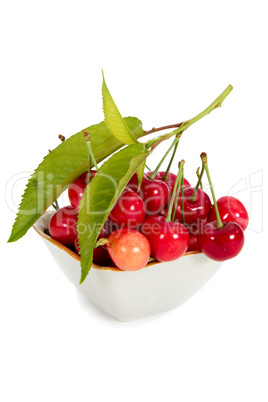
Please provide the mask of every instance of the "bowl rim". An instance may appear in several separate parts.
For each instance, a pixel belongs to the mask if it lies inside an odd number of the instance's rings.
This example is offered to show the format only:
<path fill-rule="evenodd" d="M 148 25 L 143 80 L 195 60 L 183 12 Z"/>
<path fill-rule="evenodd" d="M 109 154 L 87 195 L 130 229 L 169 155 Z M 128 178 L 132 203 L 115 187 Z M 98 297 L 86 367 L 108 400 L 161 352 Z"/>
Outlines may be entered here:
<path fill-rule="evenodd" d="M 38 220 L 37 220 L 33 226 L 33 229 L 44 239 L 48 241 L 63 251 L 64 251 L 70 256 L 74 259 L 80 262 L 81 262 L 81 257 L 72 250 L 58 241 L 54 239 L 43 230 L 48 229 L 49 228 L 45 228 L 42 230 L 37 224 Z M 99 270 L 111 271 L 122 272 L 137 272 L 135 271 L 125 271 L 120 269 L 116 267 L 108 267 L 100 266 L 92 262 L 92 264 L 91 268 L 93 268 Z M 187 252 L 178 259 L 192 255 L 201 254 L 203 253 L 200 251 L 189 251 L 191 252 Z M 165 262 L 155 261 L 151 261 L 153 262 L 148 262 L 146 266 L 143 269 L 151 267 L 155 265 L 163 264 Z M 51 210 L 46 210 L 39 218 L 39 219 L 48 213 L 54 212 Z"/>

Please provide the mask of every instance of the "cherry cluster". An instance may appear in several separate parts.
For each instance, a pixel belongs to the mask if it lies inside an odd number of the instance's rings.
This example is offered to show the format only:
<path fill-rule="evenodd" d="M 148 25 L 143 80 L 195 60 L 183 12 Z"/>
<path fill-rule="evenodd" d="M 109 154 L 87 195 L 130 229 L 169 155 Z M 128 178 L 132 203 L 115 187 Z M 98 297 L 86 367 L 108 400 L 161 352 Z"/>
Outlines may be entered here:
<path fill-rule="evenodd" d="M 183 177 L 183 169 L 184 161 L 181 161 L 178 175 L 168 172 L 161 171 L 144 173 L 142 181 L 139 187 L 137 173 L 134 174 L 122 192 L 100 232 L 93 254 L 93 262 L 98 265 L 105 266 L 116 266 L 121 269 L 134 271 L 143 268 L 151 258 L 162 262 L 176 260 L 187 252 L 202 252 L 210 258 L 221 261 L 235 257 L 241 250 L 244 244 L 244 233 L 249 221 L 247 212 L 243 204 L 233 196 L 224 196 L 216 201 L 214 192 L 209 174 L 206 153 L 201 153 L 202 169 L 196 187 L 192 187 L 188 181 Z M 72 183 L 68 190 L 69 199 L 71 205 L 60 209 L 52 216 L 49 225 L 50 236 L 80 253 L 78 242 L 77 227 L 78 211 L 79 205 L 88 182 L 88 172 L 85 172 Z M 202 188 L 202 177 L 205 170 L 210 184 L 214 206 L 209 196 Z M 95 169 L 90 171 L 90 180 L 96 173 Z"/>

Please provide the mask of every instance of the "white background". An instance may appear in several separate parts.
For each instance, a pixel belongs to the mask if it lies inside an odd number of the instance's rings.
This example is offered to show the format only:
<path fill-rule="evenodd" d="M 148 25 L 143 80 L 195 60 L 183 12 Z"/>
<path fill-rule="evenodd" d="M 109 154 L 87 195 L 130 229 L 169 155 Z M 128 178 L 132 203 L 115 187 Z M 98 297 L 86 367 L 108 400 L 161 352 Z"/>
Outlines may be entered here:
<path fill-rule="evenodd" d="M 2 2 L 0 13 L 1 60 L 1 211 L 1 262 L 0 295 L 1 321 L 0 363 L 1 373 L 0 399 L 5 402 L 22 401 L 104 401 L 112 399 L 119 401 L 250 401 L 267 402 L 268 350 L 267 308 L 268 304 L 266 243 L 267 239 L 267 216 L 264 209 L 267 168 L 267 23 L 265 1 L 148 1 L 125 2 L 121 1 L 11 1 Z M 6 244 L 26 180 L 48 150 L 58 145 L 58 134 L 70 135 L 102 120 L 101 81 L 101 67 L 105 72 L 107 84 L 122 114 L 138 116 L 147 130 L 155 126 L 178 122 L 196 115 L 213 100 L 231 83 L 234 89 L 221 107 L 186 131 L 181 141 L 178 159 L 185 158 L 186 177 L 193 182 L 201 151 L 207 151 L 217 197 L 240 190 L 238 196 L 249 210 L 251 219 L 243 252 L 235 259 L 227 262 L 203 289 L 183 306 L 165 314 L 130 323 L 122 323 L 110 317 L 83 299 L 61 273 L 45 246 L 32 229 L 18 243 Z M 148 163 L 153 166 L 161 155 L 159 150 Z M 10 191 L 13 176 L 21 178 Z"/>

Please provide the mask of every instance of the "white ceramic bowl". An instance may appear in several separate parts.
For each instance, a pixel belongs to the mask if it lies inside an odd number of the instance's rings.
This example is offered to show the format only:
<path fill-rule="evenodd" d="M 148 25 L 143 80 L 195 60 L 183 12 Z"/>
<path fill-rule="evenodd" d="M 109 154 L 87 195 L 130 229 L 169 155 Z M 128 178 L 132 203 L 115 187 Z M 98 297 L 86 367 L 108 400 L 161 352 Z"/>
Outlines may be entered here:
<path fill-rule="evenodd" d="M 53 239 L 44 232 L 54 211 L 48 211 L 35 223 L 34 228 L 44 240 L 51 253 L 65 275 L 85 297 L 107 312 L 121 321 L 130 321 L 167 311 L 181 305 L 201 289 L 217 271 L 222 263 L 211 260 L 199 252 L 191 252 L 177 260 L 165 263 L 154 262 L 150 263 L 144 268 L 138 271 L 122 271 L 116 268 L 96 266 L 94 263 L 85 281 L 79 286 L 80 274 L 80 257 L 69 249 Z"/>

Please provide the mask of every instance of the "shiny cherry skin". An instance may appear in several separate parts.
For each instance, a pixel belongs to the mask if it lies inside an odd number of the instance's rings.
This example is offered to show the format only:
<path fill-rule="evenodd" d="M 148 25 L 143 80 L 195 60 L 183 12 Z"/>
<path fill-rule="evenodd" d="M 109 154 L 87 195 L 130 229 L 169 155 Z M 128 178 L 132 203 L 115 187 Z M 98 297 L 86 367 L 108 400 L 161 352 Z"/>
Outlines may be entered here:
<path fill-rule="evenodd" d="M 50 220 L 49 225 L 49 232 L 51 237 L 68 247 L 74 247 L 74 244 L 76 236 L 76 226 L 78 217 L 77 210 L 70 206 L 66 206 L 56 211 Z"/>
<path fill-rule="evenodd" d="M 219 261 L 224 261 L 232 258 L 238 255 L 243 247 L 244 243 L 244 233 L 241 227 L 237 223 L 231 222 L 224 223 L 223 227 L 218 229 L 216 220 L 213 222 L 205 223 L 203 226 L 203 230 L 199 233 L 198 237 L 198 241 L 202 252 L 208 257 L 214 260 Z"/>
<path fill-rule="evenodd" d="M 234 197 L 230 196 L 223 196 L 217 200 L 217 204 L 222 222 L 234 222 L 240 225 L 244 231 L 247 227 L 249 222 L 249 217 L 246 209 L 240 200 Z M 214 206 L 212 206 L 211 210 L 208 216 L 208 222 L 212 222 L 216 220 L 216 215 Z"/>
<path fill-rule="evenodd" d="M 154 215 L 146 218 L 141 228 L 141 232 L 147 237 L 150 243 L 152 256 L 157 260 L 162 262 L 171 261 L 177 259 L 183 255 L 186 251 L 189 245 L 189 241 L 190 237 L 187 228 L 182 224 L 178 222 L 166 222 L 166 218 L 160 215 Z"/>
<path fill-rule="evenodd" d="M 116 203 L 109 216 L 109 219 L 120 228 L 126 227 L 134 229 L 141 225 L 145 218 L 145 205 L 143 201 L 139 195 L 130 188 L 126 187 L 118 199 Z"/>
<path fill-rule="evenodd" d="M 163 181 L 167 184 L 169 188 L 171 193 L 172 193 L 174 186 L 176 178 L 176 175 L 170 172 L 168 174 L 168 179 L 166 180 L 163 179 L 165 172 L 164 171 L 160 171 L 156 174 L 155 179 L 158 180 Z M 135 173 L 130 180 L 127 186 L 135 191 L 138 191 L 138 178 L 136 173 Z M 187 187 L 191 187 L 191 186 L 187 179 L 184 178 L 184 187 L 189 188 Z M 145 174 L 148 176 L 149 176 L 154 172 L 150 172 L 150 171 Z"/>
<path fill-rule="evenodd" d="M 161 210 L 165 208 L 169 198 L 169 187 L 164 181 L 160 180 L 153 180 L 149 179 L 150 173 L 145 173 L 142 181 L 140 189 L 139 194 L 144 201 L 147 215 L 152 215 L 160 213 Z"/>
<path fill-rule="evenodd" d="M 116 266 L 122 270 L 129 271 L 135 271 L 140 269 L 146 266 L 150 258 L 151 250 L 150 244 L 146 237 L 135 229 L 121 228 L 123 229 L 118 229 L 111 233 L 108 238 L 107 249 L 112 260 Z"/>
<path fill-rule="evenodd" d="M 105 245 L 101 245 L 93 250 L 93 262 L 98 265 L 103 267 L 111 265 L 111 260 L 108 252 Z M 113 226 L 111 222 L 107 220 L 104 225 L 98 237 L 98 240 L 102 238 L 107 238 L 111 232 Z M 76 237 L 75 240 L 75 249 L 78 255 L 80 255 L 80 250 L 78 242 L 78 237 Z"/>
<path fill-rule="evenodd" d="M 198 222 L 191 225 L 188 225 L 187 228 L 190 236 L 189 245 L 187 249 L 187 253 L 189 251 L 200 251 L 200 247 L 199 245 L 197 235 L 198 237 L 198 230 L 199 224 Z M 169 210 L 165 209 L 160 212 L 160 215 L 164 216 L 166 218 L 168 211 Z"/>
<path fill-rule="evenodd" d="M 138 190 L 139 185 L 138 182 L 138 178 L 137 173 L 134 173 L 134 174 L 129 181 L 127 185 L 127 187 L 132 189 L 133 191 L 137 192 Z"/>
<path fill-rule="evenodd" d="M 198 227 L 200 226 L 199 222 L 191 225 L 188 225 L 187 228 L 189 232 L 190 236 L 189 245 L 186 252 L 199 251 L 201 250 L 200 247 L 198 240 Z"/>
<path fill-rule="evenodd" d="M 68 192 L 69 199 L 72 206 L 78 210 L 84 192 L 87 185 L 88 172 L 85 172 L 73 181 L 69 187 Z M 91 170 L 91 179 L 95 176 L 96 172 L 95 170 Z"/>
<path fill-rule="evenodd" d="M 187 252 L 200 251 L 201 251 L 200 246 L 198 241 L 198 237 L 197 234 L 190 234 L 189 247 L 188 245 Z"/>
<path fill-rule="evenodd" d="M 158 171 L 158 172 L 155 177 L 158 180 L 162 180 L 167 183 L 167 184 L 169 188 L 171 193 L 172 193 L 176 179 L 177 176 L 174 173 L 170 172 L 169 171 L 167 180 L 164 180 L 163 178 L 166 172 L 164 171 Z M 187 179 L 185 177 L 184 180 L 184 187 L 188 188 L 191 187 L 191 186 Z"/>
<path fill-rule="evenodd" d="M 192 187 L 185 189 L 183 193 L 184 201 L 184 216 L 186 224 L 191 224 L 207 217 L 211 209 L 211 202 L 209 196 L 202 190 L 198 188 L 196 195 L 196 200 L 194 201 L 190 200 L 195 189 Z M 175 219 L 177 219 L 181 222 L 183 221 L 182 214 L 182 200 L 180 195 L 177 203 L 175 215 Z"/>

